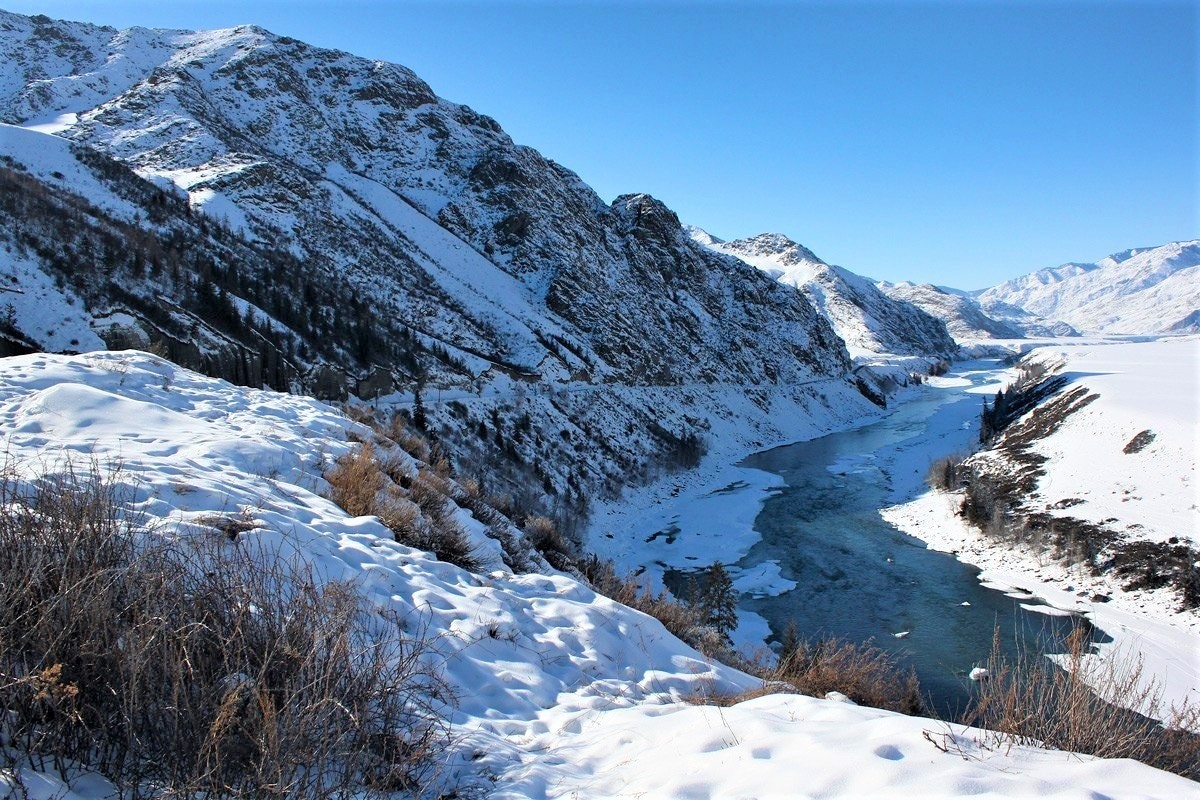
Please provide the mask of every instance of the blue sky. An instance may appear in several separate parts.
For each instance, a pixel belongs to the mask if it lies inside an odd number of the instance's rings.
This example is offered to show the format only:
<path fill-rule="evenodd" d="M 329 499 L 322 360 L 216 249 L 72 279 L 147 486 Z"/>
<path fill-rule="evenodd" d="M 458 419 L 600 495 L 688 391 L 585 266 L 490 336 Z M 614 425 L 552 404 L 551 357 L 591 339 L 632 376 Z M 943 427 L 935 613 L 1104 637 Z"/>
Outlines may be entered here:
<path fill-rule="evenodd" d="M 773 230 L 788 234 L 830 261 L 879 279 L 907 279 L 972 288 L 1070 260 L 1090 261 L 1126 248 L 1200 236 L 1200 144 L 1198 140 L 1199 4 L 1192 2 L 703 2 L 520 2 L 245 1 L 0 1 L 7 10 L 126 26 L 202 28 L 254 22 L 278 33 L 410 66 L 441 95 L 495 117 L 512 136 L 576 171 L 607 200 L 626 192 L 645 191 L 663 200 L 689 222 L 727 239 Z"/>

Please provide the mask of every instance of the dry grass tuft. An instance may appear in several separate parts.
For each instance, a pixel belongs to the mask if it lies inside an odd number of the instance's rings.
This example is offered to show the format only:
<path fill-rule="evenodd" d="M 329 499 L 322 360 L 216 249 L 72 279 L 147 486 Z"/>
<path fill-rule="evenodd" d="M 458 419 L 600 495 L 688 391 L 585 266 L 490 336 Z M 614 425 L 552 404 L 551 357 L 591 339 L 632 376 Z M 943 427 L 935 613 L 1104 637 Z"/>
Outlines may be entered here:
<path fill-rule="evenodd" d="M 1145 678 L 1139 658 L 1089 659 L 1088 635 L 1081 625 L 1065 638 L 1061 669 L 1046 658 L 1023 656 L 1011 664 L 1001 654 L 997 632 L 988 668 L 991 677 L 980 683 L 977 693 L 962 722 L 989 730 L 980 734 L 979 744 L 995 749 L 1013 744 L 1040 746 L 1109 758 L 1130 758 L 1193 779 L 1200 779 L 1200 736 L 1192 731 L 1200 730 L 1200 707 L 1188 703 L 1181 707 L 1163 707 L 1161 686 Z M 1165 724 L 1126 709 L 1138 708 L 1155 717 L 1165 717 Z"/>
<path fill-rule="evenodd" d="M 331 488 L 329 498 L 353 516 L 376 516 L 391 530 L 395 540 L 411 547 L 433 552 L 437 558 L 469 570 L 477 571 L 484 566 L 475 553 L 468 536 L 455 519 L 448 494 L 454 489 L 448 478 L 431 469 L 420 468 L 414 476 L 396 459 L 380 459 L 373 445 L 363 443 L 341 459 L 324 475 Z"/>
<path fill-rule="evenodd" d="M 134 793 L 152 785 L 157 793 L 183 797 L 268 797 L 327 798 L 367 795 L 431 785 L 446 731 L 436 709 L 449 698 L 440 679 L 425 666 L 428 649 L 422 638 L 402 635 L 400 621 L 369 612 L 351 584 L 319 581 L 307 567 L 245 540 L 201 535 L 182 543 L 154 535 L 126 514 L 114 481 L 68 473 L 27 482 L 0 476 L 0 707 L 6 711 L 4 761 L 57 772 L 67 781 L 82 767 L 101 773 Z"/>

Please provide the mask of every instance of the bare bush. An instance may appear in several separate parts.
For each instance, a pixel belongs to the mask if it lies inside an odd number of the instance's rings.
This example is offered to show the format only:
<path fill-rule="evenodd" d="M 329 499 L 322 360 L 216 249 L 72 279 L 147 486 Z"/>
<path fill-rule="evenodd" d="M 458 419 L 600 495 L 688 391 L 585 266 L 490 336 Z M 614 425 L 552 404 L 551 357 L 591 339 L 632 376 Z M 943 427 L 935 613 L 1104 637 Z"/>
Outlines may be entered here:
<path fill-rule="evenodd" d="M 933 461 L 926 475 L 926 482 L 930 487 L 944 491 L 952 491 L 959 488 L 965 476 L 960 469 L 960 465 L 966 460 L 968 454 L 956 452 Z"/>
<path fill-rule="evenodd" d="M 440 679 L 425 666 L 428 649 L 422 638 L 402 635 L 399 621 L 368 612 L 352 584 L 320 581 L 308 567 L 253 545 L 254 538 L 201 536 L 182 544 L 150 533 L 123 512 L 114 481 L 68 474 L 25 484 L 6 477 L 0 484 L 0 617 L 0 706 L 6 710 L 4 758 L 71 776 L 80 765 L 101 773 L 135 795 L 157 792 L 186 797 L 338 797 L 428 786 L 447 731 L 436 709 L 449 698 Z"/>
<path fill-rule="evenodd" d="M 582 563 L 581 570 L 584 576 L 596 591 L 618 602 L 647 614 L 660 621 L 670 633 L 704 653 L 714 655 L 726 652 L 724 643 L 716 631 L 704 625 L 699 609 L 693 604 L 677 600 L 664 591 L 656 594 L 632 575 L 618 576 L 611 561 L 601 559 L 593 554 Z"/>
<path fill-rule="evenodd" d="M 563 536 L 555 522 L 548 517 L 540 516 L 533 516 L 526 519 L 524 529 L 526 535 L 533 547 L 541 553 L 551 565 L 558 569 L 569 569 L 575 566 L 578 555 L 577 548 Z"/>
<path fill-rule="evenodd" d="M 802 693 L 821 697 L 832 691 L 841 692 L 858 704 L 893 710 L 912 715 L 919 714 L 925 710 L 915 672 L 901 670 L 888 652 L 868 642 L 856 643 L 832 637 L 813 642 L 802 639 L 796 635 L 794 627 L 789 627 L 789 632 L 785 635 L 775 670 L 766 672 L 763 676 L 773 681 L 786 683 Z"/>
<path fill-rule="evenodd" d="M 376 458 L 374 448 L 368 443 L 364 443 L 339 459 L 334 467 L 324 475 L 331 488 L 330 499 L 352 516 L 364 516 L 377 514 L 378 497 L 384 486 L 385 476 Z"/>
<path fill-rule="evenodd" d="M 454 518 L 448 494 L 453 490 L 449 478 L 422 467 L 414 477 L 395 460 L 379 458 L 373 445 L 365 443 L 340 459 L 324 476 L 331 487 L 330 499 L 354 516 L 376 515 L 399 543 L 431 552 L 439 559 L 476 572 L 483 567 L 466 533 Z"/>
<path fill-rule="evenodd" d="M 1200 736 L 1192 732 L 1200 726 L 1200 707 L 1188 703 L 1168 708 L 1163 704 L 1161 686 L 1144 677 L 1140 659 L 1087 659 L 1089 638 L 1081 625 L 1065 638 L 1061 669 L 1046 658 L 1022 654 L 1011 664 L 1001 653 L 998 628 L 987 668 L 989 676 L 980 682 L 962 722 L 990 730 L 980 734 L 980 744 L 993 748 L 1014 744 L 1039 746 L 1110 758 L 1129 758 L 1194 779 L 1200 778 Z M 1130 708 L 1140 709 L 1151 716 L 1135 713 Z M 1150 716 L 1166 718 L 1163 724 Z"/>

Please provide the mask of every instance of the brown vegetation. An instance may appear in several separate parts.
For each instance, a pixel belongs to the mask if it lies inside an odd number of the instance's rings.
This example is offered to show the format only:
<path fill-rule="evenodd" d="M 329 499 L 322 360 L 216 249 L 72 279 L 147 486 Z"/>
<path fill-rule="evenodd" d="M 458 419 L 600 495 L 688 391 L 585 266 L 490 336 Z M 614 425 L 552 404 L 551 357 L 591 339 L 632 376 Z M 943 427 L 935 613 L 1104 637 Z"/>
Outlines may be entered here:
<path fill-rule="evenodd" d="M 1143 678 L 1140 660 L 1088 660 L 1088 636 L 1079 626 L 1062 642 L 1066 651 L 1061 669 L 1043 657 L 1024 655 L 1011 664 L 1001 654 L 997 639 L 987 666 L 989 677 L 981 681 L 963 722 L 989 730 L 979 733 L 980 744 L 993 748 L 1014 744 L 1032 745 L 1110 758 L 1129 758 L 1194 779 L 1200 778 L 1200 736 L 1193 732 L 1200 727 L 1200 706 L 1165 707 L 1160 687 Z M 1165 717 L 1165 723 L 1128 710 L 1137 707 L 1150 715 Z"/>
<path fill-rule="evenodd" d="M 125 513 L 114 481 L 68 474 L 26 482 L 0 477 L 0 691 L 0 707 L 6 710 L 4 760 L 57 771 L 66 780 L 81 766 L 107 776 L 134 796 L 153 793 L 184 797 L 337 797 L 427 786 L 446 730 L 434 708 L 448 699 L 441 681 L 424 666 L 425 643 L 401 633 L 401 621 L 368 612 L 352 584 L 320 581 L 306 566 L 254 545 L 254 538 L 202 533 L 183 543 L 152 534 Z"/>
<path fill-rule="evenodd" d="M 365 442 L 338 460 L 335 466 L 324 475 L 330 486 L 330 499 L 354 516 L 377 516 L 392 532 L 397 541 L 408 546 L 432 552 L 437 558 L 470 570 L 480 570 L 482 566 L 465 532 L 454 518 L 452 505 L 449 500 L 450 485 L 445 477 L 423 466 L 413 475 L 397 461 L 380 457 L 372 444 Z"/>

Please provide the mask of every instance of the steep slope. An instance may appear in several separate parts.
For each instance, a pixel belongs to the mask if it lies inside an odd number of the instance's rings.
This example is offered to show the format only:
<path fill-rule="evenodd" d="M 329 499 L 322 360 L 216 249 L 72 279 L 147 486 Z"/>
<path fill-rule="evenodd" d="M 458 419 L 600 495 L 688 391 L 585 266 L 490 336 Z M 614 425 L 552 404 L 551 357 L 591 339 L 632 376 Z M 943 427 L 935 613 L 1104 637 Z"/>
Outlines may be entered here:
<path fill-rule="evenodd" d="M 250 27 L 200 33 L 136 29 L 125 31 L 0 12 L 0 122 L 0 145 L 22 198 L 35 198 L 52 224 L 23 224 L 24 211 L 10 208 L 0 258 L 11 288 L 3 330 L 11 351 L 153 345 L 175 359 L 228 379 L 341 397 L 351 391 L 412 412 L 466 459 L 490 465 L 499 489 L 530 494 L 531 484 L 563 507 L 581 509 L 588 494 L 620 492 L 620 487 L 693 462 L 736 396 L 752 407 L 729 436 L 746 443 L 783 434 L 782 414 L 831 419 L 827 404 L 847 417 L 870 412 L 849 378 L 850 358 L 833 330 L 802 296 L 743 263 L 693 243 L 670 210 L 646 195 L 626 195 L 607 205 L 572 172 L 511 141 L 493 119 L 441 99 L 405 68 L 325 50 Z M 61 326 L 49 322 L 37 304 L 54 293 L 55 308 L 72 309 Z"/>
<path fill-rule="evenodd" d="M 907 301 L 889 298 L 869 281 L 841 267 L 826 264 L 810 250 L 779 234 L 764 234 L 746 239 L 724 242 L 697 228 L 690 228 L 694 240 L 715 251 L 731 255 L 756 267 L 779 282 L 799 289 L 830 323 L 854 356 L 887 354 L 947 356 L 954 351 L 955 345 L 943 323 Z"/>
<path fill-rule="evenodd" d="M 0 97 L 0 119 L 18 125 L 75 114 L 59 134 L 111 154 L 146 177 L 169 180 L 187 191 L 193 203 L 353 284 L 378 315 L 398 315 L 415 331 L 461 354 L 478 354 L 490 364 L 559 378 L 585 371 L 633 382 L 801 380 L 845 369 L 826 330 L 807 307 L 753 274 L 709 255 L 682 236 L 672 213 L 644 195 L 624 196 L 608 207 L 571 172 L 510 140 L 493 120 L 439 98 L 409 70 L 310 46 L 251 27 L 203 33 L 110 30 L 6 15 L 0 50 L 26 79 Z M 810 354 L 813 364 L 796 363 L 794 349 Z M 780 335 L 789 346 L 781 349 L 765 346 Z"/>
<path fill-rule="evenodd" d="M 144 535 L 206 541 L 257 557 L 287 557 L 310 567 L 318 581 L 347 580 L 381 625 L 424 638 L 427 668 L 441 674 L 449 690 L 427 699 L 450 727 L 444 747 L 434 750 L 438 768 L 422 787 L 429 795 L 507 798 L 658 796 L 795 796 L 862 797 L 894 794 L 898 785 L 914 796 L 1132 796 L 1181 798 L 1200 796 L 1197 784 L 1129 760 L 1098 760 L 1020 746 L 989 747 L 982 732 L 827 699 L 778 693 L 723 708 L 685 699 L 756 688 L 760 682 L 703 656 L 675 639 L 654 619 L 611 601 L 566 575 L 516 574 L 494 562 L 485 575 L 468 572 L 397 543 L 377 517 L 352 517 L 322 496 L 321 469 L 372 433 L 322 403 L 295 396 L 242 388 L 199 375 L 144 353 L 100 353 L 77 356 L 28 355 L 0 360 L 0 422 L 9 434 L 5 476 L 26 481 L 72 457 L 78 470 L 119 460 L 119 496 L 133 503 L 146 524 Z M 109 797 L 108 783 L 71 765 L 72 795 L 45 758 L 43 774 L 28 763 L 0 771 L 0 785 L 9 788 L 18 769 L 25 777 L 24 797 Z M 212 526 L 232 516 L 245 524 L 232 542 Z M 372 786 L 362 796 L 408 797 L 413 794 Z M 466 525 L 483 538 L 484 524 L 456 508 Z"/>
<path fill-rule="evenodd" d="M 1184 333 L 1200 331 L 1200 240 L 1169 243 L 1158 247 L 1134 249 L 1115 254 L 1093 264 L 1069 264 L 1056 268 L 1043 270 L 1005 282 L 975 294 L 985 309 L 1013 306 L 1049 319 L 1059 319 L 1084 332 L 1123 334 Z"/>
<path fill-rule="evenodd" d="M 959 342 L 982 339 L 1003 339 L 1022 338 L 1022 331 L 1016 327 L 987 315 L 974 300 L 963 294 L 944 290 L 930 284 L 917 284 L 909 282 L 896 283 L 880 282 L 877 287 L 889 297 L 911 303 L 944 322 L 951 335 Z"/>

